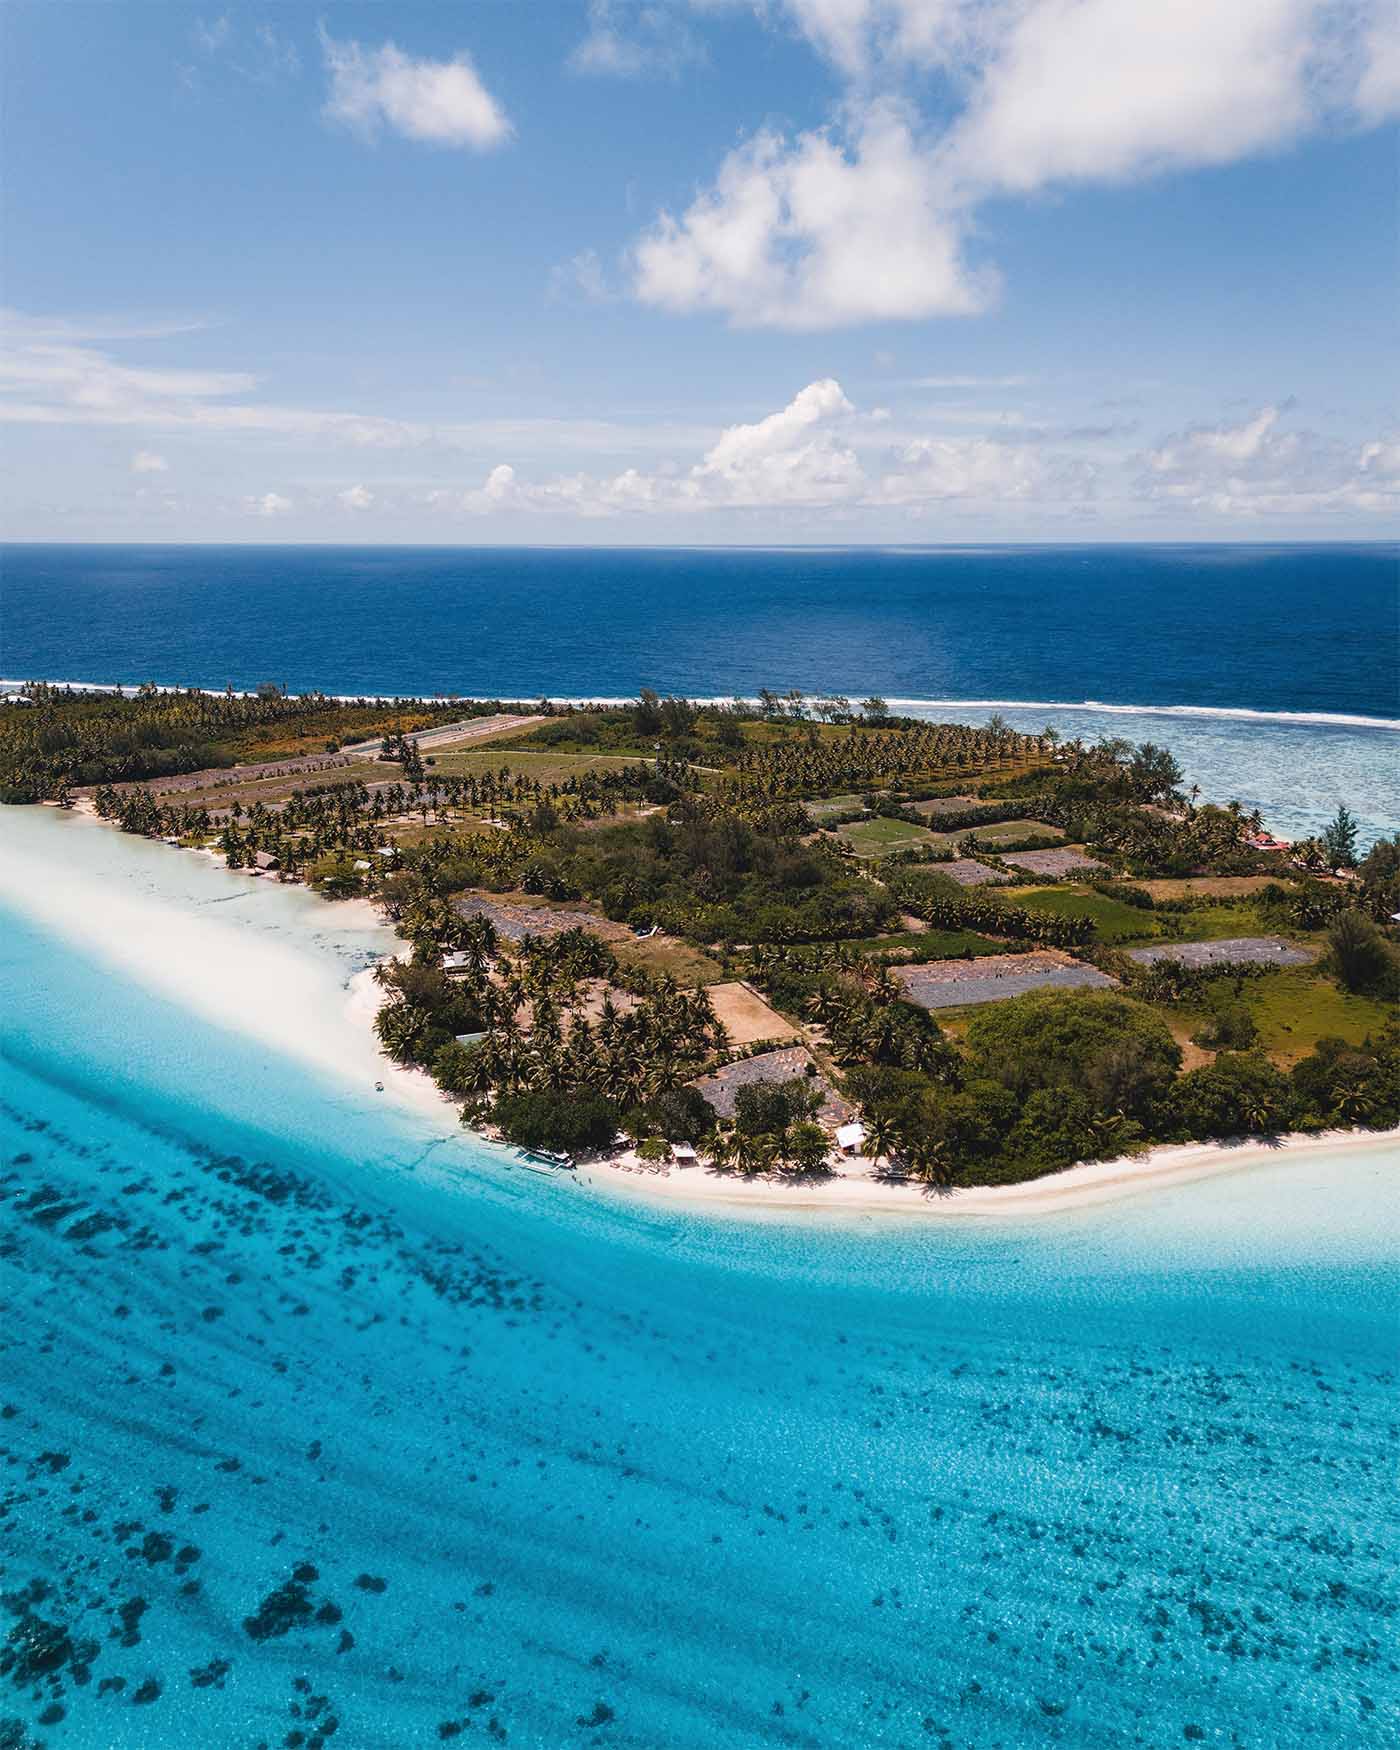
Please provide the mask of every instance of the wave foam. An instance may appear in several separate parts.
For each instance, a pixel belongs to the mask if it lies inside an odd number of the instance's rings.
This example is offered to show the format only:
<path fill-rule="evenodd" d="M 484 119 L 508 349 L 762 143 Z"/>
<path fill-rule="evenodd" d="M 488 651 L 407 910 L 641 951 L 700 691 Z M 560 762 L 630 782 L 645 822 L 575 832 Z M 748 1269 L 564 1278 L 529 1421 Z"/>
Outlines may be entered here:
<path fill-rule="evenodd" d="M 889 697 L 888 706 L 900 711 L 1016 710 L 1052 713 L 1067 712 L 1205 720 L 1237 721 L 1373 729 L 1400 733 L 1400 719 L 1334 712 L 1274 710 L 1213 705 L 1114 703 L 1093 700 L 1071 701 L 972 698 L 968 699 Z M 447 694 L 429 695 L 401 692 L 384 694 L 349 693 L 327 695 L 339 702 L 387 703 L 412 697 L 427 703 L 490 703 L 485 695 Z M 543 694 L 557 704 L 615 706 L 634 703 L 634 696 Z M 41 684 L 77 690 L 119 692 L 132 696 L 138 689 L 127 684 L 54 679 Z M 19 691 L 31 682 L 0 678 L 0 696 Z M 728 704 L 741 695 L 694 696 L 697 704 Z M 194 689 L 218 697 L 223 689 Z M 160 686 L 157 691 L 182 691 L 179 686 Z"/>

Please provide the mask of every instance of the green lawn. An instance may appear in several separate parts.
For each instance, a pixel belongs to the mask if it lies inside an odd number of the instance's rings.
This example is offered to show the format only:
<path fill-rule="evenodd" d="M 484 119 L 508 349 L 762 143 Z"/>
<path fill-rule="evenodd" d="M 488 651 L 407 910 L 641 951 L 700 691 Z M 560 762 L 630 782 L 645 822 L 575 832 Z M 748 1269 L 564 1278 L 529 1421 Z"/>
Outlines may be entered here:
<path fill-rule="evenodd" d="M 838 835 L 850 844 L 858 857 L 876 859 L 897 851 L 941 843 L 939 836 L 919 827 L 912 826 L 900 820 L 879 817 L 837 828 Z"/>
<path fill-rule="evenodd" d="M 1279 1060 L 1291 1062 L 1309 1053 L 1322 1037 L 1333 1036 L 1358 1044 L 1370 1033 L 1376 1033 L 1395 1015 L 1395 1006 L 1344 991 L 1333 980 L 1311 968 L 1295 968 L 1245 980 L 1241 999 L 1253 1013 L 1265 1049 Z"/>
<path fill-rule="evenodd" d="M 969 930 L 944 931 L 930 930 L 922 932 L 905 932 L 856 942 L 852 945 L 865 952 L 873 954 L 896 950 L 902 954 L 912 950 L 923 960 L 1006 953 L 1007 945 Z"/>
<path fill-rule="evenodd" d="M 1037 820 L 1022 819 L 973 828 L 973 834 L 976 839 L 990 848 L 1034 835 L 1045 840 L 1047 847 L 1064 840 L 1065 836 L 1063 829 Z"/>
<path fill-rule="evenodd" d="M 1299 932 L 1285 914 L 1252 903 L 1232 906 L 1222 905 L 1205 907 L 1176 915 L 1183 931 L 1180 939 L 1187 941 L 1204 941 L 1260 935 L 1281 935 L 1291 940 L 1321 942 L 1320 933 L 1309 938 L 1306 932 Z"/>
<path fill-rule="evenodd" d="M 1067 886 L 1046 888 L 1002 889 L 999 896 L 1020 907 L 1059 916 L 1091 918 L 1101 941 L 1112 944 L 1154 940 L 1162 936 L 1162 928 L 1152 911 L 1133 907 L 1083 887 Z"/>

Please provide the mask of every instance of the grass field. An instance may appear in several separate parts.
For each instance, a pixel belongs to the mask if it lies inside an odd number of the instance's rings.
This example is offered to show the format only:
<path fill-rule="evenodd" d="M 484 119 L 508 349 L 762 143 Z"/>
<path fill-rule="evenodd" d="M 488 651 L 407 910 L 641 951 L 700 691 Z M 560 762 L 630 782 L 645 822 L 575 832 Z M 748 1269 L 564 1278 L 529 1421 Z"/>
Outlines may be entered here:
<path fill-rule="evenodd" d="M 960 957 L 964 955 L 997 955 L 1007 953 L 1006 944 L 968 930 L 944 931 L 931 929 L 926 931 L 901 933 L 857 942 L 853 946 L 872 954 L 893 951 L 903 954 L 912 951 L 927 960 Z"/>
<path fill-rule="evenodd" d="M 858 857 L 876 860 L 895 851 L 935 845 L 942 842 L 939 836 L 923 828 L 912 826 L 900 820 L 879 817 L 837 828 L 838 835 L 849 843 Z"/>
<path fill-rule="evenodd" d="M 1345 991 L 1315 968 L 1296 968 L 1245 980 L 1239 998 L 1252 1013 L 1260 1032 L 1260 1043 L 1276 1062 L 1285 1066 L 1310 1053 L 1322 1037 L 1338 1037 L 1356 1045 L 1380 1030 L 1395 1013 L 1393 1006 Z M 1218 987 L 1233 998 L 1233 981 L 1221 980 Z M 1205 1011 L 1193 1011 L 1192 1032 L 1205 1017 Z"/>
<path fill-rule="evenodd" d="M 472 748 L 459 752 L 446 751 L 431 757 L 435 763 L 426 766 L 426 777 L 496 773 L 506 766 L 511 772 L 535 779 L 544 784 L 561 783 L 590 771 L 617 771 L 637 764 L 640 756 L 525 751 L 501 747 Z"/>
<path fill-rule="evenodd" d="M 972 829 L 973 835 L 978 842 L 993 850 L 998 845 L 1023 839 L 1033 835 L 1045 841 L 1047 845 L 1056 844 L 1066 838 L 1063 829 L 1037 820 L 1021 819 Z M 966 834 L 960 833 L 952 836 L 959 840 Z"/>
<path fill-rule="evenodd" d="M 1205 907 L 1180 916 L 1183 941 L 1205 941 L 1227 938 L 1277 934 L 1305 944 L 1310 938 L 1290 923 L 1286 915 L 1254 903 L 1230 906 L 1225 905 Z M 1322 939 L 1318 934 L 1310 939 L 1316 943 Z"/>
<path fill-rule="evenodd" d="M 245 806 L 257 801 L 269 806 L 285 801 L 293 792 L 346 782 L 357 783 L 391 782 L 401 776 L 401 768 L 393 764 L 362 760 L 346 766 L 332 766 L 322 770 L 293 773 L 285 776 L 240 779 L 234 769 L 215 775 L 207 785 L 186 789 L 165 789 L 159 779 L 151 786 L 163 802 L 226 811 L 236 800 Z"/>
<path fill-rule="evenodd" d="M 1271 885 L 1282 885 L 1291 889 L 1293 883 L 1285 876 L 1254 876 L 1165 878 L 1143 880 L 1135 882 L 1158 900 L 1206 897 L 1235 897 L 1256 893 Z"/>
<path fill-rule="evenodd" d="M 1151 911 L 1130 906 L 1086 888 L 1085 887 L 1003 888 L 1000 895 L 1010 903 L 1027 909 L 1064 917 L 1088 917 L 1094 922 L 1100 940 L 1112 944 L 1159 939 L 1163 930 Z"/>

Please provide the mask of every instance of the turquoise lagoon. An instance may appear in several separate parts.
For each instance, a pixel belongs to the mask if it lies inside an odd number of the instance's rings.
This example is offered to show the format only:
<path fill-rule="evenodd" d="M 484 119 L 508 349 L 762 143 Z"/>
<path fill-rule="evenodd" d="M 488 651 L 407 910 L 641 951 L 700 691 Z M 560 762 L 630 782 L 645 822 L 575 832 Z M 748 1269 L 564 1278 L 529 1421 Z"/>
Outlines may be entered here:
<path fill-rule="evenodd" d="M 466 1137 L 443 1115 L 382 1095 L 344 988 L 386 939 L 357 915 L 47 810 L 0 814 L 0 1464 L 0 1743 L 65 1746 L 670 1746 L 1383 1745 L 1400 1729 L 1396 1558 L 1397 1155 L 1385 1148 L 1320 1150 L 1079 1213 L 1024 1219 L 720 1215 L 583 1190 Z M 301 1036 L 298 1007 L 316 992 L 324 1018 Z"/>

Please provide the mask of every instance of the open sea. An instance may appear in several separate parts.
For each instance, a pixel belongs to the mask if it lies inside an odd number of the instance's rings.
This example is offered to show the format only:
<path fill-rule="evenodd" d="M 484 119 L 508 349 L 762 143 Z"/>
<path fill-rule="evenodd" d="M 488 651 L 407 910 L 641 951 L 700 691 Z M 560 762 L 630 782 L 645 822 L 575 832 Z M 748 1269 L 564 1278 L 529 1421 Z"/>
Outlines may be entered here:
<path fill-rule="evenodd" d="M 1002 1218 L 722 1213 L 585 1188 L 463 1134 L 451 1114 L 400 1101 L 354 1010 L 352 982 L 393 940 L 357 906 L 341 907 L 49 809 L 5 809 L 0 814 L 0 1737 L 5 1750 L 428 1746 L 855 1747 L 1383 1746 L 1400 1738 L 1400 1506 L 1396 1474 L 1400 1291 L 1400 1145 L 1307 1150 L 1084 1211 Z M 641 683 L 706 695 L 794 685 L 922 700 L 931 714 L 969 715 L 1003 699 L 1072 733 L 1150 733 L 1286 822 L 1344 799 L 1377 830 L 1398 826 L 1395 552 L 1372 548 L 723 555 L 6 548 L 0 604 L 0 670 L 5 676 L 533 695 L 629 694 Z"/>

